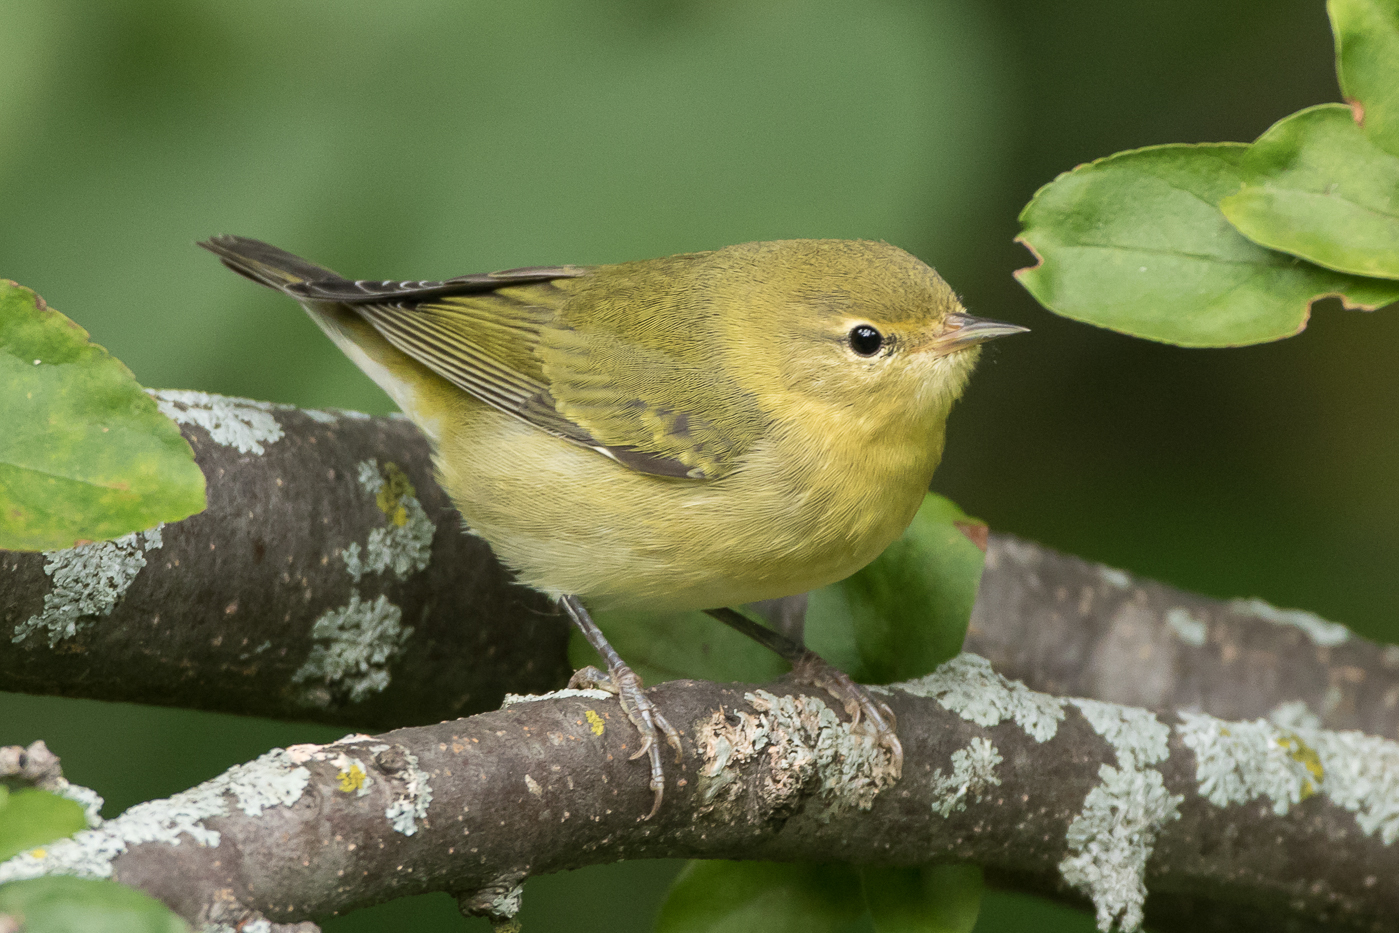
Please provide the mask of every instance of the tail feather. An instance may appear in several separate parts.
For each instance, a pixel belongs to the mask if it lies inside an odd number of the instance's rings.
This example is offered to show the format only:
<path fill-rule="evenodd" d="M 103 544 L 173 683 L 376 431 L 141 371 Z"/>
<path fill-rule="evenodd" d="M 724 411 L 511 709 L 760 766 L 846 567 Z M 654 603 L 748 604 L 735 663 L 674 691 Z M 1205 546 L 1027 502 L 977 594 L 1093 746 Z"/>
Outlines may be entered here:
<path fill-rule="evenodd" d="M 228 235 L 219 235 L 197 244 L 216 254 L 227 268 L 261 284 L 284 292 L 288 286 L 314 281 L 342 279 L 338 274 L 271 245 L 254 239 Z"/>

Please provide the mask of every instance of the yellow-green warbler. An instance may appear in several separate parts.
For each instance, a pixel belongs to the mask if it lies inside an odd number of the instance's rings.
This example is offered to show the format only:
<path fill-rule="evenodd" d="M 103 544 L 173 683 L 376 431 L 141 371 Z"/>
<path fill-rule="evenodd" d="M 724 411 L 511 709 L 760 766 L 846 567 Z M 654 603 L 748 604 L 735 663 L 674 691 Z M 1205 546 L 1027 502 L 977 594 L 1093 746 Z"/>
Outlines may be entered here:
<path fill-rule="evenodd" d="M 606 679 L 644 739 L 636 757 L 649 752 L 655 813 L 664 792 L 657 731 L 680 753 L 680 740 L 583 608 L 643 607 L 661 610 L 709 609 L 732 624 L 758 627 L 723 607 L 797 594 L 843 579 L 871 561 L 907 527 L 923 499 L 943 449 L 946 417 L 969 377 L 983 341 L 1025 329 L 969 316 L 937 272 L 902 250 L 877 241 L 799 240 L 749 243 L 711 251 L 613 265 L 528 268 L 435 281 L 353 281 L 256 240 L 221 235 L 203 243 L 231 269 L 295 298 L 348 356 L 384 389 L 432 442 L 439 479 L 469 525 L 524 582 L 556 598 L 609 665 Z M 836 693 L 855 717 L 867 716 L 898 765 L 902 756 L 888 707 L 800 650 L 788 653 L 807 677 Z"/>

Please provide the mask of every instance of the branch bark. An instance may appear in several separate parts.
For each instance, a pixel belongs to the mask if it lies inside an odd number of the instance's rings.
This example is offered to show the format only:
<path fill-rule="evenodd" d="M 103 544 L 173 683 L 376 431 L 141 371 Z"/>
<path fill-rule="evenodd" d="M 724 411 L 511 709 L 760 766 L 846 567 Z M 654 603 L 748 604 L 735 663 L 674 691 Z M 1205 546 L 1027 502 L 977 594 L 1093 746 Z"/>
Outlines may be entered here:
<path fill-rule="evenodd" d="M 993 534 L 964 649 L 987 657 L 998 671 L 1054 695 L 1090 697 L 1135 706 L 1203 711 L 1225 719 L 1250 719 L 1272 715 L 1306 724 L 1399 738 L 1399 646 L 1380 646 L 1304 610 L 1280 610 L 1258 599 L 1214 600 L 1073 557 L 1006 535 Z"/>
<path fill-rule="evenodd" d="M 209 480 L 209 510 L 151 535 L 44 555 L 0 551 L 0 648 L 0 688 L 22 692 L 141 702 L 384 728 L 494 709 L 504 694 L 546 691 L 567 679 L 567 626 L 541 595 L 515 585 L 480 540 L 461 533 L 459 517 L 432 479 L 429 445 L 405 419 L 318 412 L 186 392 L 156 393 L 181 426 Z M 1206 711 L 1224 718 L 1252 719 L 1278 711 L 1308 723 L 1399 738 L 1399 648 L 1376 646 L 1308 613 L 1280 611 L 1257 601 L 1215 601 L 1060 554 L 1009 535 L 993 534 L 966 647 L 1036 689 L 1148 707 Z M 391 466 L 409 481 L 413 495 L 379 498 Z"/>
<path fill-rule="evenodd" d="M 889 691 L 906 754 L 902 778 L 891 775 L 886 753 L 832 710 L 828 697 L 801 688 L 675 681 L 652 693 L 684 735 L 685 761 L 669 766 L 666 804 L 651 822 L 638 819 L 650 806 L 647 769 L 629 758 L 637 737 L 611 696 L 564 691 L 454 722 L 275 751 L 169 800 L 142 804 L 97 828 L 0 866 L 0 881 L 50 872 L 108 875 L 158 896 L 191 921 L 232 929 L 256 919 L 291 924 L 408 894 L 442 889 L 458 896 L 465 910 L 504 919 L 518 907 L 519 885 L 527 876 L 627 858 L 674 857 L 844 861 L 865 864 L 913 864 L 952 859 L 977 861 L 1004 882 L 1094 903 L 1100 920 L 1132 930 L 1143 916 L 1158 930 L 1392 929 L 1399 916 L 1399 808 L 1399 744 L 1360 735 L 1242 723 L 1040 695 L 993 674 L 985 661 L 966 654 L 931 676 Z"/>
<path fill-rule="evenodd" d="M 383 728 L 497 708 L 505 692 L 543 691 L 566 681 L 567 627 L 544 596 L 514 584 L 481 539 L 462 533 L 460 516 L 433 480 L 429 448 L 423 436 L 405 419 L 309 411 L 188 392 L 155 392 L 162 408 L 178 420 L 208 481 L 208 510 L 153 532 L 46 554 L 0 552 L 0 690 L 127 701 Z"/>
<path fill-rule="evenodd" d="M 264 917 L 293 930 L 310 918 L 426 890 L 453 891 L 469 912 L 508 917 L 524 876 L 630 857 L 730 857 L 914 864 L 943 859 L 975 860 L 1006 885 L 1093 902 L 1102 922 L 1133 926 L 1149 885 L 1148 919 L 1160 930 L 1392 928 L 1399 917 L 1399 746 L 1385 739 L 1399 728 L 1399 650 L 1372 645 L 1308 613 L 1206 599 L 994 534 L 967 645 L 1047 694 L 1097 698 L 1070 702 L 1004 683 L 970 657 L 891 694 L 907 758 L 898 781 L 864 734 L 848 729 L 819 692 L 676 681 L 654 691 L 673 723 L 685 722 L 685 763 L 669 767 L 666 807 L 649 823 L 646 769 L 627 760 L 636 737 L 610 697 L 566 692 L 455 722 L 273 752 L 172 799 L 143 804 L 82 836 L 0 866 L 0 880 L 42 872 L 111 875 L 158 895 L 190 920 L 231 928 Z M 460 533 L 457 515 L 433 481 L 428 446 L 408 423 L 173 392 L 157 396 L 183 427 L 209 480 L 210 510 L 173 527 L 43 556 L 0 552 L 0 683 L 7 689 L 382 726 L 443 719 L 495 707 L 504 693 L 546 690 L 566 678 L 566 629 L 545 599 L 512 583 L 481 541 Z"/>

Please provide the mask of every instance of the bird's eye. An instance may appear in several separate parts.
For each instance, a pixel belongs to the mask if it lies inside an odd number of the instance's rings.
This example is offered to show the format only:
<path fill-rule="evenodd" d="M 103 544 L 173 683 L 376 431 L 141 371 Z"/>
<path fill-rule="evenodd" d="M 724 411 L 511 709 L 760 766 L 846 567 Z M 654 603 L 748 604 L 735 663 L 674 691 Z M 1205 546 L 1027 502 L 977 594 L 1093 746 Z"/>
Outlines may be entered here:
<path fill-rule="evenodd" d="M 872 326 L 867 324 L 858 324 L 849 332 L 849 340 L 851 348 L 858 354 L 862 356 L 871 356 L 878 352 L 884 343 L 884 339 L 880 332 Z"/>

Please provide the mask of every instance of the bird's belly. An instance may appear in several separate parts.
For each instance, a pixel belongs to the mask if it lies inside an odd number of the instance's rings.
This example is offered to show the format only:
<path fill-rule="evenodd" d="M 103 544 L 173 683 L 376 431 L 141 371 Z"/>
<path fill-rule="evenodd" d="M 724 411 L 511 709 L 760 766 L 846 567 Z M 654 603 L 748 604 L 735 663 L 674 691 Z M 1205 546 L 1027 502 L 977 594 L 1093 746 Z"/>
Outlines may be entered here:
<path fill-rule="evenodd" d="M 468 524 L 525 583 L 553 595 L 575 594 L 596 608 L 644 608 L 665 611 L 712 608 L 805 592 L 844 578 L 869 562 L 907 527 L 927 487 L 927 476 L 853 495 L 840 485 L 794 482 L 760 459 L 732 476 L 708 481 L 673 479 L 640 473 L 504 415 L 473 406 L 474 410 L 443 437 L 438 474 Z"/>

